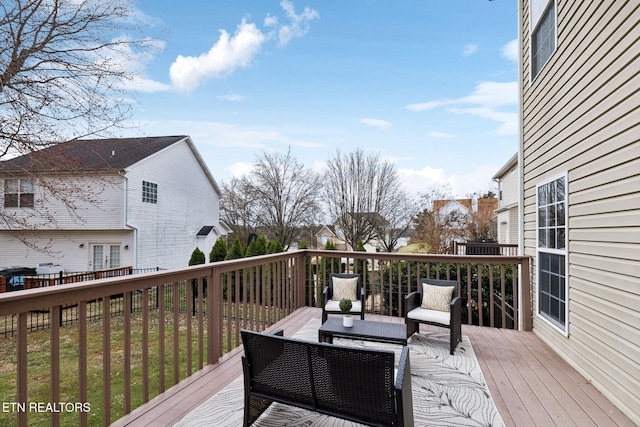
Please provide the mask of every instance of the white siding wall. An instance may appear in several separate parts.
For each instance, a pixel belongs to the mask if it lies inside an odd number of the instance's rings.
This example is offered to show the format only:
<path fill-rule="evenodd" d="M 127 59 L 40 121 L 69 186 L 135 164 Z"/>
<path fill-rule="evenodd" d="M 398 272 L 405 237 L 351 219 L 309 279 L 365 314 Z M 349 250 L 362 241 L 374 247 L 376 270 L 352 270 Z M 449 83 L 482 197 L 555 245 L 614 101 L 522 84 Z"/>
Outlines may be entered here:
<path fill-rule="evenodd" d="M 523 0 L 520 32 L 523 40 L 522 64 L 523 100 L 524 243 L 526 255 L 536 256 L 536 184 L 563 173 L 568 173 L 568 306 L 568 337 L 538 318 L 534 318 L 534 331 L 564 357 L 635 422 L 640 424 L 640 289 L 640 74 L 637 55 L 640 50 L 640 10 L 636 1 L 558 1 L 557 49 L 532 84 L 529 77 L 529 0 Z M 533 265 L 534 291 L 537 265 Z"/>
<path fill-rule="evenodd" d="M 502 178 L 502 198 L 499 205 L 501 207 L 511 207 L 509 206 L 517 205 L 519 201 L 518 168 L 516 167 L 507 172 Z"/>
<path fill-rule="evenodd" d="M 35 267 L 41 263 L 51 263 L 61 265 L 67 272 L 92 271 L 91 258 L 91 249 L 93 244 L 116 244 L 121 246 L 120 255 L 120 266 L 130 266 L 134 264 L 133 253 L 133 233 L 129 231 L 111 231 L 107 232 L 91 231 L 86 232 L 76 231 L 43 231 L 36 234 L 28 233 L 20 235 L 41 247 L 51 243 L 50 250 L 46 253 L 36 251 L 17 241 L 13 234 L 6 232 L 0 232 L 0 267 L 16 266 Z M 124 249 L 125 245 L 129 246 L 129 250 Z"/>
<path fill-rule="evenodd" d="M 41 181 L 34 182 L 35 209 L 22 209 L 2 208 L 8 213 L 14 212 L 18 218 L 28 219 L 29 223 L 41 230 L 65 229 L 70 230 L 86 230 L 123 229 L 124 215 L 124 179 L 116 174 L 112 175 L 87 177 L 55 176 L 56 182 L 52 184 Z M 59 197 L 67 198 L 74 207 L 70 209 Z M 4 186 L 0 184 L 0 201 L 4 198 Z M 48 188 L 55 188 L 54 193 Z"/>
<path fill-rule="evenodd" d="M 187 266 L 192 252 L 196 247 L 196 234 L 203 225 L 213 225 L 219 228 L 218 196 L 213 187 L 187 143 L 182 141 L 143 160 L 130 168 L 126 174 L 128 190 L 128 205 L 127 224 L 137 229 L 137 267 L 142 268 L 160 267 L 165 268 L 177 268 Z M 157 184 L 157 204 L 142 202 L 142 180 Z M 207 258 L 211 247 L 204 251 Z"/>

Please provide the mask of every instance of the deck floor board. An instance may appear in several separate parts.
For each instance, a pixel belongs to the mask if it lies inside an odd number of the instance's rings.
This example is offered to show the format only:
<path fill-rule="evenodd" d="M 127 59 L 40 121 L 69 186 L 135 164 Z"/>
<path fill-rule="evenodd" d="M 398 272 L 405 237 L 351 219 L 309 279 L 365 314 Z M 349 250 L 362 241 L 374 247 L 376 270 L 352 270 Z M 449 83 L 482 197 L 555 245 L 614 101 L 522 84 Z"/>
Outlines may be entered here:
<path fill-rule="evenodd" d="M 497 408 L 507 426 L 585 426 L 589 425 L 606 426 L 635 426 L 632 422 L 583 377 L 555 353 L 535 333 L 463 325 L 463 334 L 469 337 Z M 112 424 L 117 427 L 158 426 L 172 425 L 241 375 L 241 349 L 237 348 L 223 357 L 219 362 L 204 369 Z M 321 319 L 321 310 L 309 307 L 298 310 L 267 330 L 283 329 L 285 336 L 292 336 L 312 318 Z M 402 322 L 402 319 L 376 315 L 367 315 L 366 319 L 382 321 Z M 431 329 L 422 326 L 421 333 Z"/>

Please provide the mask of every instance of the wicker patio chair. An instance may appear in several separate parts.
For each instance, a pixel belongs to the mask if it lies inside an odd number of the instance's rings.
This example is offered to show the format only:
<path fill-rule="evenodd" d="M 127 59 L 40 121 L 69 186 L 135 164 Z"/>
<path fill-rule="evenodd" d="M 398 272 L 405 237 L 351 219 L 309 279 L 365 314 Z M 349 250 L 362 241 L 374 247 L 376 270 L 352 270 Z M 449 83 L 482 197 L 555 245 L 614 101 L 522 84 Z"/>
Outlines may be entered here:
<path fill-rule="evenodd" d="M 428 324 L 450 329 L 450 354 L 454 354 L 454 350 L 462 339 L 461 328 L 461 300 L 459 294 L 459 286 L 457 281 L 428 279 L 422 278 L 417 292 L 411 293 L 405 297 L 404 305 L 405 321 L 407 328 L 407 337 L 419 332 L 419 324 Z"/>
<path fill-rule="evenodd" d="M 343 314 L 340 309 L 339 304 L 341 299 L 346 296 L 352 301 L 351 314 L 359 314 L 361 319 L 364 319 L 364 303 L 365 295 L 360 274 L 334 274 L 330 274 L 329 284 L 324 288 L 322 296 L 322 324 L 326 321 L 329 314 Z"/>

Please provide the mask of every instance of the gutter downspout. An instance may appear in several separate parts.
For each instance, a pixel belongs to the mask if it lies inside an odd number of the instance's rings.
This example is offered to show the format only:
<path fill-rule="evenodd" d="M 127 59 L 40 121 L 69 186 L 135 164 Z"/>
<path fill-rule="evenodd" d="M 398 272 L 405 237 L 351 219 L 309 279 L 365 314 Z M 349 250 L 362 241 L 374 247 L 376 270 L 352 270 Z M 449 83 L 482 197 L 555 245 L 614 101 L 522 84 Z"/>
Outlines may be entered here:
<path fill-rule="evenodd" d="M 132 245 L 133 255 L 133 269 L 136 269 L 138 265 L 137 263 L 138 255 L 138 229 L 128 223 L 128 179 L 126 176 L 126 171 L 123 170 L 120 174 L 124 179 L 125 183 L 124 200 L 124 225 L 129 228 L 133 230 L 133 241 Z"/>

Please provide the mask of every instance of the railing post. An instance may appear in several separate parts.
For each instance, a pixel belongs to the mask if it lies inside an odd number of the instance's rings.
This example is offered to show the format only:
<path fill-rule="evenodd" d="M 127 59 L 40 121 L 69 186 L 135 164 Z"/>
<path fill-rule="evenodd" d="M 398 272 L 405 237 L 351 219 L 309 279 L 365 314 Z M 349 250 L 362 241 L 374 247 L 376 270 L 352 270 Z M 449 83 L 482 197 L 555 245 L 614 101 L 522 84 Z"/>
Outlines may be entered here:
<path fill-rule="evenodd" d="M 306 259 L 306 250 L 299 253 L 295 259 L 297 264 L 297 284 L 296 288 L 297 296 L 297 303 L 295 309 L 297 309 L 306 306 Z"/>
<path fill-rule="evenodd" d="M 532 313 L 531 298 L 530 267 L 531 257 L 523 257 L 520 262 L 521 270 L 520 280 L 521 284 L 521 290 L 520 294 L 521 300 L 520 308 L 522 317 L 522 330 L 527 331 L 532 331 Z"/>
<path fill-rule="evenodd" d="M 216 363 L 218 359 L 222 356 L 223 351 L 222 346 L 222 323 L 223 314 L 222 310 L 223 292 L 221 279 L 221 275 L 214 266 L 212 268 L 209 277 L 211 286 L 207 293 L 207 364 L 211 364 Z"/>

